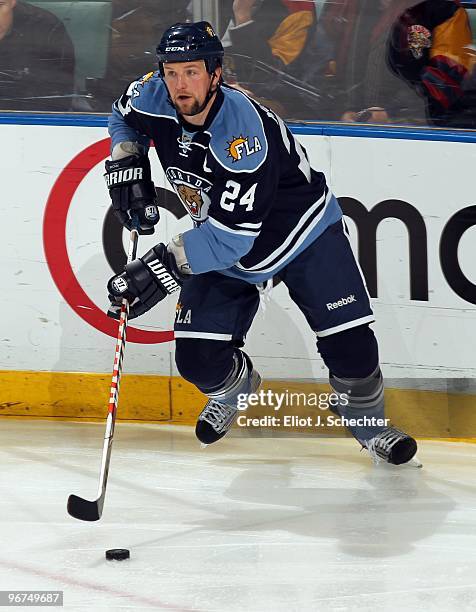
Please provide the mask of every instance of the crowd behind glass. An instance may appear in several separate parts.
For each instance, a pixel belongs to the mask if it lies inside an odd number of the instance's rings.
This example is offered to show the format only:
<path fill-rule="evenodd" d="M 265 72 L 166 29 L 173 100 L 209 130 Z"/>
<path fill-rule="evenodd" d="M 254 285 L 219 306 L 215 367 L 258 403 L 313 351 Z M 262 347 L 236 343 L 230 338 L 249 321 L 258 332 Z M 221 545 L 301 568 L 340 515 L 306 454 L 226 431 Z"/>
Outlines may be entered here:
<path fill-rule="evenodd" d="M 222 38 L 226 52 L 224 70 L 225 80 L 273 109 L 289 121 L 334 121 L 475 129 L 476 122 L 476 2 L 459 2 L 455 0 L 331 0 L 225 0 L 199 3 L 185 0 L 33 0 L 0 0 L 0 111 L 108 113 L 112 103 L 132 81 L 156 68 L 155 48 L 164 29 L 174 22 L 209 18 Z"/>

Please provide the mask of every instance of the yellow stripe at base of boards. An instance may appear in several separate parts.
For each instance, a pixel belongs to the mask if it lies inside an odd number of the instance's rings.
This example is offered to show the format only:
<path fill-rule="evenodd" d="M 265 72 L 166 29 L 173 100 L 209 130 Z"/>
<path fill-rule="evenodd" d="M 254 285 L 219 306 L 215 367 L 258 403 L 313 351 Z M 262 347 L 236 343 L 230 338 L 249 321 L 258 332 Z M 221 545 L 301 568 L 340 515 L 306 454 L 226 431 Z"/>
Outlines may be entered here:
<path fill-rule="evenodd" d="M 97 373 L 13 371 L 0 371 L 0 416 L 16 418 L 22 417 L 88 421 L 103 421 L 107 413 L 111 374 Z M 386 415 L 394 425 L 421 439 L 440 439 L 473 443 L 476 439 L 476 396 L 472 395 L 432 391 L 388 388 L 385 392 L 386 402 Z M 122 377 L 119 397 L 118 420 L 150 423 L 161 422 L 184 425 L 193 425 L 207 400 L 196 388 L 179 377 L 127 374 Z M 315 419 L 317 414 L 325 418 L 332 414 L 316 405 L 316 398 L 331 391 L 328 385 L 309 382 L 266 380 L 260 390 L 280 395 L 287 398 L 278 411 L 272 404 L 249 407 L 244 414 L 250 418 L 292 415 L 299 417 L 301 424 L 308 418 Z M 345 436 L 349 435 L 341 425 L 325 426 L 319 429 L 319 434 Z M 309 433 L 316 430 L 311 426 L 296 425 L 286 431 Z"/>

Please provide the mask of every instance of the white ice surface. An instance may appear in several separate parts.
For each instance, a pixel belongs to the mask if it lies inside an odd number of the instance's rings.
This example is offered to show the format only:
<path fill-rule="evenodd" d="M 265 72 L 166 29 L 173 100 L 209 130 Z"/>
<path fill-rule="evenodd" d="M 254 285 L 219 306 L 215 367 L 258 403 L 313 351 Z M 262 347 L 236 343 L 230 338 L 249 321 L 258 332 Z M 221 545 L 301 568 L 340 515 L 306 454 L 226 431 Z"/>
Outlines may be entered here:
<path fill-rule="evenodd" d="M 476 611 L 476 446 L 462 443 L 424 442 L 419 446 L 423 469 L 374 466 L 353 440 L 228 438 L 201 451 L 190 427 L 119 424 L 116 429 L 107 498 L 102 519 L 97 523 L 83 523 L 66 515 L 66 499 L 71 492 L 92 499 L 96 491 L 104 425 L 45 421 L 2 420 L 0 431 L 0 589 L 33 590 L 64 589 L 64 607 L 69 610 L 154 610 L 227 612 L 388 611 Z M 104 553 L 107 548 L 130 548 L 130 561 L 106 562 Z"/>

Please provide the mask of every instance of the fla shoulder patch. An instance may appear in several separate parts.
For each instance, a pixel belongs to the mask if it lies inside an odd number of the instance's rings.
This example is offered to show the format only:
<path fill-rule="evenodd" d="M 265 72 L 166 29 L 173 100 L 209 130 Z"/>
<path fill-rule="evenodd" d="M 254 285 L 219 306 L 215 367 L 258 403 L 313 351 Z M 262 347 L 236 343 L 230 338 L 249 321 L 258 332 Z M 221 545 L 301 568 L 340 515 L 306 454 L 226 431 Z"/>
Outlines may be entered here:
<path fill-rule="evenodd" d="M 223 104 L 209 130 L 211 137 L 209 148 L 219 164 L 229 171 L 238 173 L 242 172 L 249 173 L 256 171 L 266 159 L 268 151 L 268 144 L 261 118 L 257 110 L 247 96 L 240 92 L 229 88 L 223 88 L 224 98 Z"/>

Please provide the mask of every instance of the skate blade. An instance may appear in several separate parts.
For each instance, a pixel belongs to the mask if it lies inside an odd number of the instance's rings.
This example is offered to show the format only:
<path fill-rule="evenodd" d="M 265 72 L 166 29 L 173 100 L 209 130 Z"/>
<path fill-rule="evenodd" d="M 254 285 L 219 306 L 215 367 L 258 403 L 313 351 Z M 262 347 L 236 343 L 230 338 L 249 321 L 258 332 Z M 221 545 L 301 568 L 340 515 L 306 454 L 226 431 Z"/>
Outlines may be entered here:
<path fill-rule="evenodd" d="M 420 461 L 416 455 L 413 458 L 408 461 L 405 465 L 416 468 L 422 468 L 423 466 L 422 462 Z"/>
<path fill-rule="evenodd" d="M 203 449 L 208 447 L 208 445 L 202 442 L 200 444 L 200 448 Z"/>

